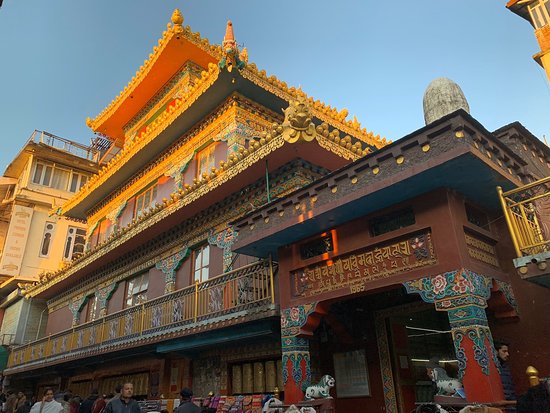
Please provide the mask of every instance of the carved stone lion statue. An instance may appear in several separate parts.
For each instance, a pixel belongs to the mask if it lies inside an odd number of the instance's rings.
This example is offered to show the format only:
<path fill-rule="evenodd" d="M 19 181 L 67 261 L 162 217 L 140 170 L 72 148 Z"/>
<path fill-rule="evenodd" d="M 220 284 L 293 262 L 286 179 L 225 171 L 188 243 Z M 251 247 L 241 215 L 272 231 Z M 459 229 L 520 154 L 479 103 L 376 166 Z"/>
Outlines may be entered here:
<path fill-rule="evenodd" d="M 318 398 L 331 398 L 330 393 L 330 388 L 334 387 L 335 381 L 333 377 L 329 375 L 324 375 L 321 379 L 319 383 L 312 385 L 307 387 L 305 391 L 305 400 L 312 400 Z"/>

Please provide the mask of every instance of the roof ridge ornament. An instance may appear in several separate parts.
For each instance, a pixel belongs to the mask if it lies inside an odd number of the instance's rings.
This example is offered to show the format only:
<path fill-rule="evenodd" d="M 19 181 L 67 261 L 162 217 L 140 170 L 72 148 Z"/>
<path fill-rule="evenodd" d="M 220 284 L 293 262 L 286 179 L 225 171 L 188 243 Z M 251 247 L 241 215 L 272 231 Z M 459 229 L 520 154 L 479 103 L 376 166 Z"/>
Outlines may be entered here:
<path fill-rule="evenodd" d="M 172 23 L 175 25 L 181 26 L 184 20 L 182 15 L 179 9 L 177 7 L 172 14 L 171 19 Z"/>
<path fill-rule="evenodd" d="M 230 20 L 227 22 L 225 35 L 222 44 L 222 57 L 217 65 L 222 69 L 226 68 L 230 72 L 232 71 L 234 66 L 239 70 L 245 68 L 248 58 L 248 52 L 245 47 L 242 53 L 239 53 L 238 47 L 234 35 L 232 22 Z"/>
<path fill-rule="evenodd" d="M 312 117 L 304 95 L 299 93 L 297 100 L 291 100 L 288 107 L 283 110 L 285 114 L 285 118 L 282 124 L 283 130 L 282 132 L 284 140 L 289 143 L 306 142 L 310 142 L 315 139 L 316 134 L 315 125 L 312 121 Z"/>

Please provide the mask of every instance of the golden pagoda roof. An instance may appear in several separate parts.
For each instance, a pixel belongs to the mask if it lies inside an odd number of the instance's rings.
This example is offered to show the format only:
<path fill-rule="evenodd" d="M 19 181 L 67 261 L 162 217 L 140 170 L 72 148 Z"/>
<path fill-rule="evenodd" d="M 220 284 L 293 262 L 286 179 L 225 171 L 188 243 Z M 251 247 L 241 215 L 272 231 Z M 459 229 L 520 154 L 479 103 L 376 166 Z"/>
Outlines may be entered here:
<path fill-rule="evenodd" d="M 182 27 L 183 17 L 177 8 L 173 13 L 171 20 L 152 52 L 125 87 L 100 114 L 93 119 L 87 118 L 86 123 L 94 131 L 115 140 L 124 140 L 124 133 L 123 128 L 143 107 L 186 61 L 190 60 L 207 69 L 209 64 L 217 62 L 221 56 L 221 47 L 217 45 L 211 45 L 207 39 L 201 37 L 200 33 L 192 32 L 189 26 Z"/>
<path fill-rule="evenodd" d="M 185 63 L 190 60 L 205 68 L 198 80 L 163 113 L 147 126 L 141 134 L 128 143 L 71 199 L 63 207 L 61 213 L 84 218 L 84 211 L 91 208 L 92 199 L 102 198 L 130 176 L 140 165 L 127 166 L 138 162 L 136 156 L 151 148 L 152 141 L 158 142 L 160 135 L 171 135 L 162 139 L 165 145 L 186 131 L 182 129 L 183 122 L 191 123 L 194 119 L 189 114 L 190 107 L 204 95 L 211 94 L 202 98 L 205 113 L 214 108 L 210 102 L 205 105 L 204 100 L 215 99 L 209 91 L 215 83 L 222 93 L 227 94 L 239 90 L 239 79 L 256 85 L 258 89 L 286 103 L 300 99 L 305 99 L 312 116 L 347 135 L 368 145 L 373 149 L 382 147 L 389 142 L 362 127 L 356 119 L 347 120 L 348 109 L 338 110 L 306 95 L 302 90 L 290 86 L 273 76 L 268 76 L 265 70 L 259 70 L 253 62 L 248 65 L 246 48 L 239 52 L 234 41 L 233 27 L 230 21 L 227 26 L 224 47 L 212 45 L 198 33 L 193 33 L 188 26 L 182 27 L 183 18 L 177 9 L 153 52 L 122 92 L 93 120 L 88 119 L 87 123 L 93 130 L 120 142 L 125 140 L 123 128 Z M 226 76 L 233 66 L 225 63 L 230 52 L 238 69 Z M 181 120 L 184 112 L 186 120 Z M 152 151 L 149 156 L 156 156 Z M 113 180 L 115 175 L 120 177 Z"/>

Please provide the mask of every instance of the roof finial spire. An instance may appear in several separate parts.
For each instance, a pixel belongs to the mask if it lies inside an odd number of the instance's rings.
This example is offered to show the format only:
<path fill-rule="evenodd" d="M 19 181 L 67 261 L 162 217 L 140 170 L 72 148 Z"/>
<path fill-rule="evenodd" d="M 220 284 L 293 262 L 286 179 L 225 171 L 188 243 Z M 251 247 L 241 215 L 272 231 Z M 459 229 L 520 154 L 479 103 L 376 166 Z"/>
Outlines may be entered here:
<path fill-rule="evenodd" d="M 231 49 L 236 49 L 236 42 L 234 36 L 233 27 L 232 23 L 229 19 L 226 26 L 226 30 L 222 45 L 223 45 L 224 50 Z"/>
<path fill-rule="evenodd" d="M 181 26 L 184 20 L 182 15 L 179 9 L 177 8 L 176 8 L 173 13 L 171 17 L 171 19 L 174 25 Z"/>
<path fill-rule="evenodd" d="M 242 56 L 239 55 L 239 51 L 235 39 L 234 35 L 232 22 L 230 20 L 227 22 L 225 34 L 222 44 L 223 55 L 221 59 L 218 64 L 221 69 L 226 68 L 230 73 L 235 65 L 238 69 L 242 69 L 246 65 L 246 61 L 248 53 L 247 52 Z"/>

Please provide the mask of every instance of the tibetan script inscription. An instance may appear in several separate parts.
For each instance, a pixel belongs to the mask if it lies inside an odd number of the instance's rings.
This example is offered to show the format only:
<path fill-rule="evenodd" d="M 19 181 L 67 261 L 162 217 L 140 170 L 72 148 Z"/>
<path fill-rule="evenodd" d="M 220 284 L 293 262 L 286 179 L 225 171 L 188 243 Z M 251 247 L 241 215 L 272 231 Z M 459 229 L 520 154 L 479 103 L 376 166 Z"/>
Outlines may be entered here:
<path fill-rule="evenodd" d="M 364 250 L 341 257 L 336 257 L 332 260 L 326 261 L 314 266 L 305 268 L 292 274 L 293 278 L 293 296 L 309 297 L 332 291 L 349 288 L 350 293 L 365 291 L 367 283 L 399 273 L 437 263 L 431 239 L 430 233 L 422 233 L 395 243 Z"/>

